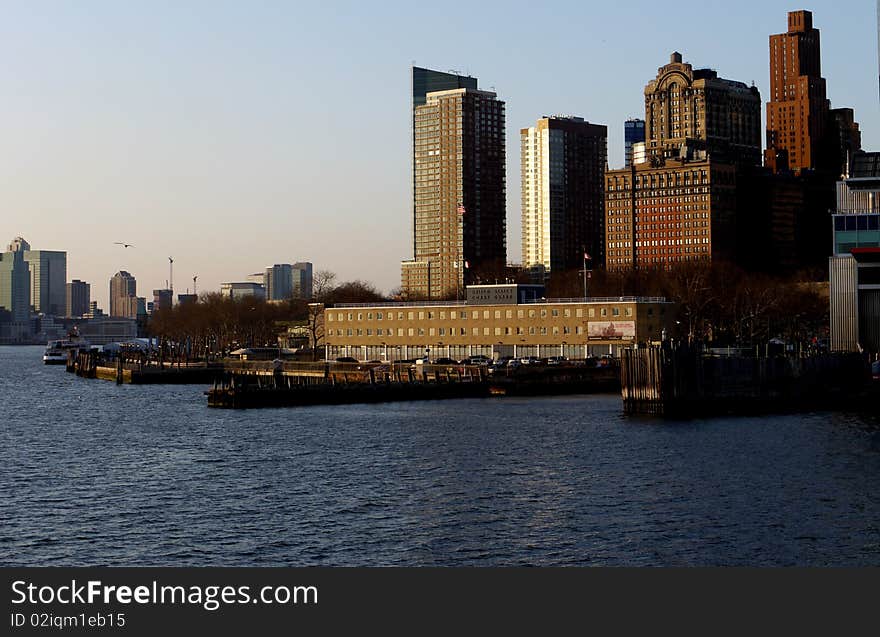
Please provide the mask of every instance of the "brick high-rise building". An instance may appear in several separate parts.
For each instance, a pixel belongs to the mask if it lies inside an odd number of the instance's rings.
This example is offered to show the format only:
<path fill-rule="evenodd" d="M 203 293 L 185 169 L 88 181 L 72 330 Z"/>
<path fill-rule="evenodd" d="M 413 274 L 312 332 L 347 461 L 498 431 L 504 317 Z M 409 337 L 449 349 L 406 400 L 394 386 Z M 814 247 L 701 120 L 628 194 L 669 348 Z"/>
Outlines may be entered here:
<path fill-rule="evenodd" d="M 805 169 L 814 169 L 822 166 L 821 152 L 823 140 L 829 121 L 829 102 L 826 96 L 826 81 L 821 77 L 820 32 L 813 27 L 812 12 L 802 10 L 788 13 L 788 32 L 770 36 L 770 100 L 767 104 L 767 147 L 764 163 L 774 171 L 791 170 L 797 173 Z"/>
<path fill-rule="evenodd" d="M 737 169 L 736 164 L 704 159 L 687 161 L 660 160 L 606 173 L 606 261 L 608 269 L 632 269 L 638 267 L 667 267 L 676 263 L 734 258 L 735 252 L 737 199 L 736 195 Z"/>
<path fill-rule="evenodd" d="M 683 63 L 681 53 L 673 52 L 669 64 L 659 68 L 657 76 L 645 88 L 645 140 L 648 156 L 678 158 L 684 148 L 707 152 L 710 156 L 748 165 L 759 165 L 761 161 L 761 97 L 756 87 L 718 77 L 717 71 L 707 69 L 693 69 L 692 64 Z"/>
<path fill-rule="evenodd" d="M 541 118 L 534 127 L 521 129 L 522 223 L 522 258 L 524 267 L 543 266 L 545 271 L 559 271 L 582 267 L 585 250 L 590 256 L 595 267 L 604 263 L 604 173 L 607 163 L 607 126 L 586 123 L 582 118 L 557 116 Z"/>
<path fill-rule="evenodd" d="M 415 184 L 414 259 L 402 263 L 402 289 L 410 295 L 420 295 L 435 299 L 461 291 L 467 283 L 503 272 L 506 260 L 505 114 L 505 105 L 494 93 L 467 88 L 428 92 L 425 104 L 415 106 L 414 150 Z"/>

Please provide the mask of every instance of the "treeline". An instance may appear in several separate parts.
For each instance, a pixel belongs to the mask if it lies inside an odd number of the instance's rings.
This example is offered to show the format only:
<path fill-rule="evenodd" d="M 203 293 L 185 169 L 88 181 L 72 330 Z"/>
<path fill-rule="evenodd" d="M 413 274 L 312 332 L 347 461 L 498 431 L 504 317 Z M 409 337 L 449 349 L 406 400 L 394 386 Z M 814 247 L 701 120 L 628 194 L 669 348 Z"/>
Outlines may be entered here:
<path fill-rule="evenodd" d="M 196 302 L 182 304 L 156 311 L 150 318 L 148 325 L 149 335 L 159 338 L 165 356 L 172 358 L 196 358 L 220 356 L 240 347 L 277 347 L 279 334 L 289 325 L 304 325 L 310 329 L 312 345 L 320 345 L 323 329 L 318 317 L 309 311 L 309 303 L 368 303 L 384 300 L 383 296 L 372 284 L 361 281 L 350 281 L 337 284 L 335 274 L 322 270 L 314 276 L 314 298 L 309 300 L 293 299 L 278 303 L 252 297 L 233 299 L 215 293 L 201 294 Z"/>
<path fill-rule="evenodd" d="M 661 296 L 678 303 L 681 335 L 692 342 L 702 342 L 718 346 L 752 346 L 766 343 L 768 339 L 779 338 L 794 343 L 804 343 L 828 336 L 829 306 L 827 284 L 815 283 L 815 273 L 805 273 L 800 276 L 781 277 L 749 272 L 729 263 L 682 264 L 669 269 L 651 268 L 620 272 L 598 270 L 592 271 L 587 281 L 588 295 L 592 297 L 641 296 Z M 571 298 L 584 296 L 583 273 L 575 271 L 552 276 L 547 285 L 547 298 Z"/>

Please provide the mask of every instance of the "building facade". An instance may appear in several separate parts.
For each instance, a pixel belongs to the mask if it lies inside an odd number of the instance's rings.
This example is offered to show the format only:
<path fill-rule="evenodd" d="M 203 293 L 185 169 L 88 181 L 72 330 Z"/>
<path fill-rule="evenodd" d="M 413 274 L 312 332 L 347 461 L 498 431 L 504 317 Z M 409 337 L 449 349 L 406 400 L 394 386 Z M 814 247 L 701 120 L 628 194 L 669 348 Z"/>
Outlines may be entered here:
<path fill-rule="evenodd" d="M 788 14 L 788 29 L 786 33 L 771 35 L 769 39 L 770 59 L 770 100 L 767 104 L 767 127 L 765 164 L 774 171 L 789 170 L 798 173 L 805 169 L 815 169 L 821 165 L 820 158 L 823 138 L 826 132 L 830 107 L 826 94 L 826 81 L 821 75 L 820 34 L 813 26 L 812 13 L 808 11 L 793 11 Z"/>
<path fill-rule="evenodd" d="M 71 318 L 78 318 L 83 316 L 89 312 L 90 298 L 90 284 L 76 279 L 66 284 L 66 291 L 65 316 Z"/>
<path fill-rule="evenodd" d="M 604 173 L 607 163 L 607 127 L 589 123 L 578 117 L 555 116 L 540 119 L 534 127 L 521 129 L 522 241 L 522 263 L 524 267 L 543 266 L 545 272 L 568 270 L 583 267 L 585 253 L 589 255 L 593 265 L 602 265 L 604 261 Z"/>
<path fill-rule="evenodd" d="M 165 309 L 171 309 L 173 305 L 173 291 L 169 289 L 153 289 L 153 299 L 152 310 L 153 312 Z"/>
<path fill-rule="evenodd" d="M 478 278 L 488 278 L 504 269 L 506 260 L 505 106 L 495 93 L 468 88 L 427 93 L 425 104 L 415 106 L 414 137 L 415 206 L 413 261 L 403 262 L 401 267 L 402 289 L 409 294 L 435 298 L 456 294 L 468 283 Z"/>
<path fill-rule="evenodd" d="M 293 270 L 291 264 L 276 264 L 266 268 L 265 272 L 266 298 L 269 301 L 280 301 L 288 299 L 293 296 Z"/>
<path fill-rule="evenodd" d="M 24 324 L 29 321 L 31 304 L 30 296 L 31 288 L 31 281 L 29 265 L 24 258 L 25 251 L 20 244 L 13 243 L 9 245 L 10 250 L 0 255 L 0 308 L 10 313 L 11 322 L 17 324 Z"/>
<path fill-rule="evenodd" d="M 833 253 L 829 260 L 831 348 L 838 351 L 867 351 L 875 355 L 880 354 L 880 153 L 859 153 L 854 160 L 850 177 L 838 183 L 838 207 L 833 219 Z"/>
<path fill-rule="evenodd" d="M 292 265 L 293 286 L 292 284 L 294 298 L 305 299 L 311 299 L 313 295 L 313 264 L 309 262 L 297 262 Z"/>
<path fill-rule="evenodd" d="M 109 316 L 116 317 L 135 318 L 137 315 L 137 285 L 136 280 L 131 274 L 126 271 L 119 271 L 110 279 L 110 303 Z"/>
<path fill-rule="evenodd" d="M 709 156 L 747 165 L 761 165 L 761 98 L 758 89 L 740 82 L 719 78 L 716 71 L 708 69 L 693 69 L 692 65 L 683 62 L 681 53 L 673 52 L 669 64 L 659 68 L 657 76 L 645 88 L 645 140 L 649 156 L 680 158 L 684 148 L 705 151 Z"/>
<path fill-rule="evenodd" d="M 221 283 L 220 295 L 227 298 L 238 299 L 249 297 L 253 297 L 259 299 L 266 299 L 265 287 L 261 283 L 247 282 L 230 282 L 226 283 Z"/>
<path fill-rule="evenodd" d="M 426 104 L 428 93 L 457 89 L 469 89 L 476 90 L 478 86 L 478 79 L 453 72 L 444 72 L 413 66 L 411 70 L 412 108 L 411 130 L 412 138 L 412 148 L 416 149 L 416 108 Z M 411 212 L 413 229 L 416 224 L 416 163 L 415 154 L 413 150 L 412 165 L 412 205 Z M 414 233 L 412 251 L 416 253 L 416 242 Z"/>
<path fill-rule="evenodd" d="M 631 269 L 641 267 L 667 267 L 677 263 L 734 258 L 736 249 L 737 169 L 735 164 L 706 160 L 685 161 L 660 160 L 606 173 L 606 262 L 608 269 Z"/>
<path fill-rule="evenodd" d="M 31 285 L 31 304 L 34 312 L 56 316 L 63 316 L 66 308 L 67 254 L 62 251 L 28 250 L 23 254 L 30 267 Z"/>
<path fill-rule="evenodd" d="M 646 141 L 645 132 L 645 120 L 634 118 L 626 120 L 624 124 L 625 160 L 625 167 L 629 168 L 633 162 L 633 145 L 643 143 Z"/>
<path fill-rule="evenodd" d="M 624 297 L 600 299 L 537 299 L 520 302 L 521 294 L 506 295 L 508 300 L 495 303 L 461 301 L 338 305 L 324 309 L 324 324 L 327 359 L 350 356 L 363 360 L 403 360 L 423 357 L 460 359 L 477 355 L 489 356 L 544 357 L 560 355 L 576 358 L 619 352 L 621 348 L 637 343 L 655 342 L 674 335 L 676 306 L 661 298 Z M 501 286 L 473 286 L 477 288 L 505 287 Z M 477 293 L 476 298 L 481 299 L 485 295 Z"/>

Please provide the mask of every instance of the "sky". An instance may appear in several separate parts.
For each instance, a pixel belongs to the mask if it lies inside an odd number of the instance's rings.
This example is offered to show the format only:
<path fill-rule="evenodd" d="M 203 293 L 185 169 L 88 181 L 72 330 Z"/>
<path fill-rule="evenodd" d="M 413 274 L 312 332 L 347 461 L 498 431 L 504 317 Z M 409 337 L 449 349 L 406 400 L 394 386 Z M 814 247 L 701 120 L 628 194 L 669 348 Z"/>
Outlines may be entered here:
<path fill-rule="evenodd" d="M 786 31 L 789 10 L 810 9 L 822 39 L 822 63 L 832 107 L 853 107 L 863 133 L 863 148 L 880 150 L 876 3 L 872 0 L 792 2 L 703 0 L 685 11 L 655 1 L 597 2 L 306 2 L 54 1 L 0 2 L 0 250 L 20 234 L 36 249 L 68 251 L 68 276 L 92 283 L 92 297 L 106 311 L 110 276 L 124 268 L 138 279 L 138 295 L 149 297 L 168 280 L 168 257 L 174 257 L 174 289 L 183 293 L 198 275 L 198 292 L 218 290 L 221 282 L 242 280 L 272 264 L 305 261 L 337 273 L 339 280 L 365 279 L 386 292 L 400 285 L 400 260 L 411 258 L 411 124 L 410 65 L 469 73 L 507 104 L 507 260 L 520 262 L 520 217 L 519 130 L 547 114 L 573 114 L 608 126 L 610 167 L 623 164 L 623 121 L 644 114 L 643 88 L 676 49 L 696 68 L 712 67 L 723 77 L 757 85 L 765 102 L 769 92 L 768 35 Z"/>

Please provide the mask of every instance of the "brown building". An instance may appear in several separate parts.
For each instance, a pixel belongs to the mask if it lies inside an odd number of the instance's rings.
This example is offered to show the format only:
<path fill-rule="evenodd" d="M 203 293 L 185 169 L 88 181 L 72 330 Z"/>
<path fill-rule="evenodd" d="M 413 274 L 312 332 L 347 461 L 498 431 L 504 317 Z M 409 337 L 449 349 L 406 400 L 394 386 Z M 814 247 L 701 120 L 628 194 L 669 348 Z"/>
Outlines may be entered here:
<path fill-rule="evenodd" d="M 676 306 L 662 298 L 623 297 L 580 299 L 529 299 L 515 293 L 503 294 L 498 293 L 518 289 L 517 284 L 492 286 L 469 286 L 467 301 L 362 304 L 333 306 L 324 310 L 324 326 L 327 359 L 350 355 L 360 360 L 399 360 L 424 357 L 461 359 L 472 356 L 564 356 L 575 358 L 616 352 L 623 346 L 675 337 Z"/>
<path fill-rule="evenodd" d="M 402 263 L 402 290 L 434 299 L 454 296 L 473 280 L 491 277 L 504 269 L 506 261 L 505 118 L 505 106 L 494 93 L 467 88 L 428 92 L 424 104 L 415 106 L 414 123 L 414 168 L 415 180 L 414 259 Z"/>
<path fill-rule="evenodd" d="M 775 172 L 789 169 L 797 173 L 805 169 L 814 169 L 821 166 L 821 150 L 829 119 L 829 102 L 826 97 L 826 81 L 821 77 L 820 34 L 813 26 L 811 11 L 800 10 L 788 13 L 788 32 L 770 36 L 770 100 L 767 104 L 767 149 L 765 153 L 765 164 Z"/>
<path fill-rule="evenodd" d="M 718 259 L 734 259 L 736 250 L 737 168 L 735 164 L 708 159 L 675 161 L 656 158 L 653 162 L 636 165 L 632 168 L 606 172 L 606 262 L 608 269 L 668 266 L 677 263 Z"/>
<path fill-rule="evenodd" d="M 644 90 L 646 123 L 645 137 L 648 156 L 678 157 L 684 148 L 706 151 L 711 156 L 750 165 L 759 165 L 761 161 L 761 98 L 758 89 L 739 82 L 720 78 L 713 69 L 693 69 L 691 64 L 683 63 L 681 53 L 673 52 L 669 64 L 659 68 L 656 78 L 648 83 Z"/>

